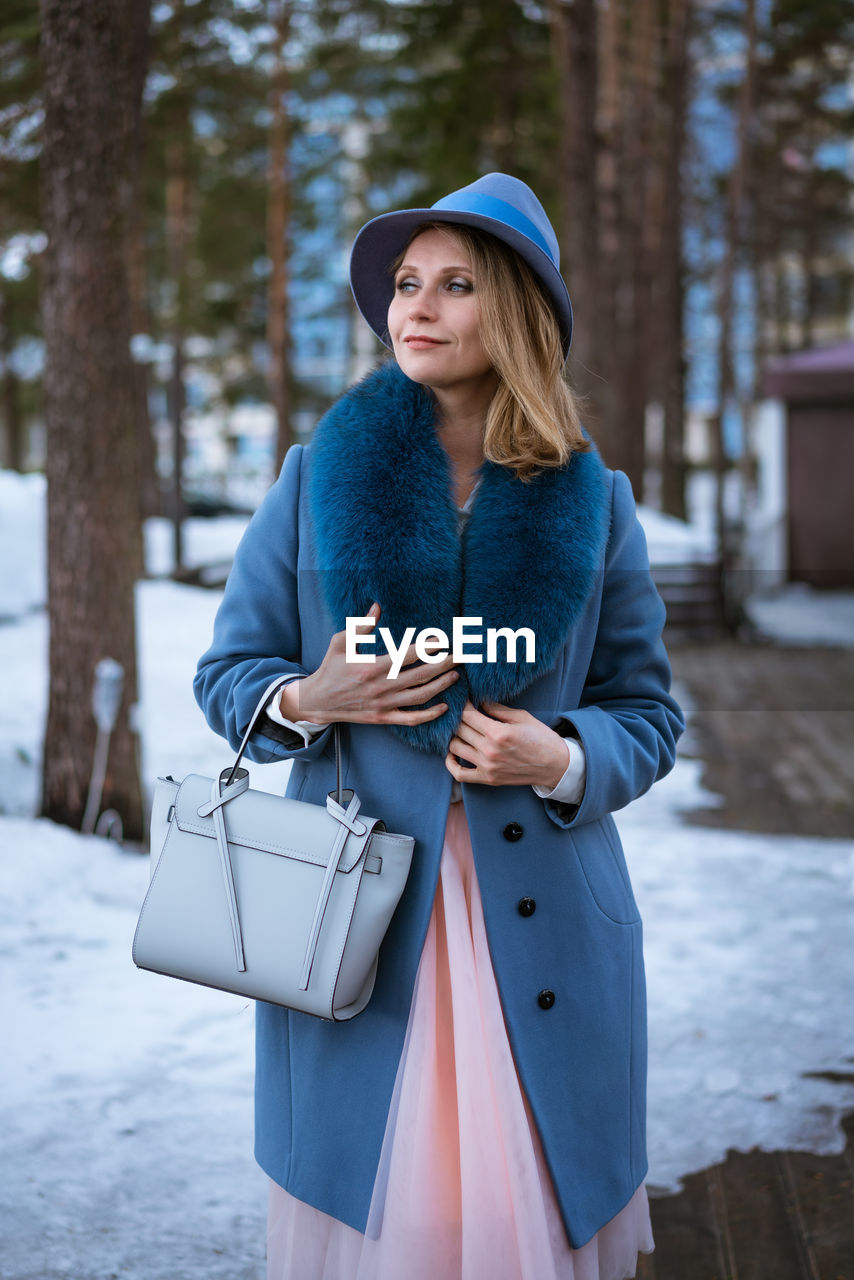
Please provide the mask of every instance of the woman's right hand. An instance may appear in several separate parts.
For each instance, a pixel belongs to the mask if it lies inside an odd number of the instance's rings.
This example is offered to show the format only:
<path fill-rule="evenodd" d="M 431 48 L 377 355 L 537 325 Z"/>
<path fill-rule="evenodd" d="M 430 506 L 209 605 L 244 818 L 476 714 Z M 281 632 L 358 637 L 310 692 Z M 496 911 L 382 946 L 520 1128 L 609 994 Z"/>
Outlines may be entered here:
<path fill-rule="evenodd" d="M 414 644 L 407 649 L 399 675 L 389 678 L 392 657 L 378 654 L 374 663 L 348 663 L 345 659 L 345 631 L 334 634 L 321 664 L 315 672 L 286 686 L 280 698 L 280 708 L 285 718 L 323 724 L 339 721 L 376 724 L 417 725 L 439 717 L 449 708 L 443 701 L 425 708 L 420 705 L 449 687 L 459 678 L 450 653 L 437 664 L 426 664 L 418 660 Z M 375 627 L 381 612 L 379 604 L 375 601 L 368 613 Z M 370 634 L 371 625 L 359 624 L 360 634 Z"/>

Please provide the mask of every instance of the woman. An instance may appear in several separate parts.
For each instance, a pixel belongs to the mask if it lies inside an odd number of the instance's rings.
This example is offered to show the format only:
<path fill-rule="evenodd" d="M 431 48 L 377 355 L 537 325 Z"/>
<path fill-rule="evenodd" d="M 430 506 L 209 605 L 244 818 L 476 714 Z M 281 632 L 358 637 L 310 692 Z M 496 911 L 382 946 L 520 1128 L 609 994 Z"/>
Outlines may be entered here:
<path fill-rule="evenodd" d="M 427 209 L 388 214 L 365 225 L 354 244 L 350 277 L 359 310 L 395 356 L 332 406 L 307 447 L 295 446 L 242 541 L 195 688 L 210 724 L 236 746 L 265 685 L 285 671 L 295 677 L 272 702 L 250 752 L 257 761 L 294 760 L 287 793 L 320 804 L 335 782 L 331 724 L 344 725 L 345 782 L 388 827 L 417 837 L 410 879 L 381 951 L 377 985 L 366 1011 L 336 1025 L 260 1003 L 257 1008 L 256 1157 L 270 1177 L 269 1280 L 372 1280 L 402 1276 L 416 1280 L 619 1280 L 634 1274 L 638 1250 L 652 1249 L 645 1190 L 645 1001 L 640 924 L 612 814 L 671 769 L 682 723 L 661 638 L 664 610 L 652 579 L 627 477 L 607 470 L 581 430 L 575 403 L 561 376 L 573 325 L 554 233 L 533 191 L 511 176 L 491 173 Z M 386 626 L 399 647 L 408 627 L 453 632 L 454 618 L 466 618 L 469 637 L 506 627 L 520 636 L 473 661 L 457 653 L 424 663 L 410 644 L 400 668 L 375 641 L 376 662 L 347 662 L 345 619 L 364 617 L 363 636 Z"/>

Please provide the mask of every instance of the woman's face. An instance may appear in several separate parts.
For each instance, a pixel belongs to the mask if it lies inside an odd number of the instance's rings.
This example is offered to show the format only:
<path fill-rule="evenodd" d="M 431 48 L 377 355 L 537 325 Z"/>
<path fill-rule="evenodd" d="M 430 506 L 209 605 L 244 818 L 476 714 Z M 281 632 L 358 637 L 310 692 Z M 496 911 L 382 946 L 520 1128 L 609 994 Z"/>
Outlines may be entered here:
<path fill-rule="evenodd" d="M 396 359 L 403 372 L 414 381 L 442 391 L 457 387 L 473 390 L 481 383 L 485 386 L 494 381 L 494 371 L 482 345 L 480 333 L 480 308 L 469 257 L 452 233 L 431 229 L 416 237 L 406 251 L 404 261 L 395 276 L 395 293 L 388 312 L 388 327 Z"/>

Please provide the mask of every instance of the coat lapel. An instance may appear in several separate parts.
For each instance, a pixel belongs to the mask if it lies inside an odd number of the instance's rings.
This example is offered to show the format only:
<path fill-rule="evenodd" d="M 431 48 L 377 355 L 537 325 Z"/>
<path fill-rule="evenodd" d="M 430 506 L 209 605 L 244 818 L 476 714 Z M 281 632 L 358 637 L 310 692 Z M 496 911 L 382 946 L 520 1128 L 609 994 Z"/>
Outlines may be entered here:
<path fill-rule="evenodd" d="M 312 444 L 309 501 L 325 597 L 337 628 L 343 629 L 347 616 L 365 615 L 374 599 L 382 604 L 381 622 L 399 643 L 406 627 L 440 627 L 451 638 L 453 616 L 481 617 L 484 637 L 488 627 L 531 628 L 536 636 L 536 661 L 525 663 L 522 645 L 513 664 L 503 659 L 503 642 L 499 642 L 499 661 L 462 666 L 460 680 L 443 695 L 450 712 L 419 727 L 398 726 L 395 731 L 413 746 L 444 755 L 466 700 L 512 702 L 536 677 L 550 669 L 597 581 L 608 532 L 606 471 L 596 451 L 575 454 L 564 469 L 549 469 L 524 484 L 507 468 L 486 461 L 462 543 L 458 537 L 448 460 L 435 432 L 432 396 L 388 361 L 341 398 L 319 422 Z"/>

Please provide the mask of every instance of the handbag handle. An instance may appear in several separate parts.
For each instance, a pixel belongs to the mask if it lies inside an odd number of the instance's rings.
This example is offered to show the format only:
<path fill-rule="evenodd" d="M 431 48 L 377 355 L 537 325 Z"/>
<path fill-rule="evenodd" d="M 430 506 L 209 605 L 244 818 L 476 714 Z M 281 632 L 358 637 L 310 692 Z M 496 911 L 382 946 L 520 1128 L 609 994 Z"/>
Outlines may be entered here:
<path fill-rule="evenodd" d="M 270 683 L 261 697 L 253 713 L 243 737 L 234 763 L 225 782 L 226 788 L 231 784 L 238 769 L 250 737 L 273 694 L 295 677 L 291 674 L 278 677 Z M 340 732 L 339 724 L 335 722 L 333 726 L 336 767 L 336 788 L 335 797 L 338 804 L 342 805 L 342 778 Z"/>
<path fill-rule="evenodd" d="M 248 790 L 248 775 L 246 770 L 234 781 L 245 750 L 254 727 L 276 690 L 289 682 L 291 676 L 279 676 L 269 685 L 256 706 L 240 745 L 234 764 L 229 772 L 225 769 L 212 783 L 211 800 L 197 811 L 202 817 L 212 816 L 218 846 L 235 953 L 235 963 L 239 972 L 246 972 L 243 938 L 224 812 L 225 804 Z M 338 822 L 309 932 L 298 989 L 307 991 L 322 924 L 340 858 L 350 831 L 362 837 L 368 829 L 358 821 L 360 802 L 354 791 L 348 792 L 349 802 L 345 810 L 342 801 L 342 779 L 339 723 L 334 722 L 336 766 L 336 791 L 334 803 L 330 794 L 327 800 L 327 810 Z"/>

